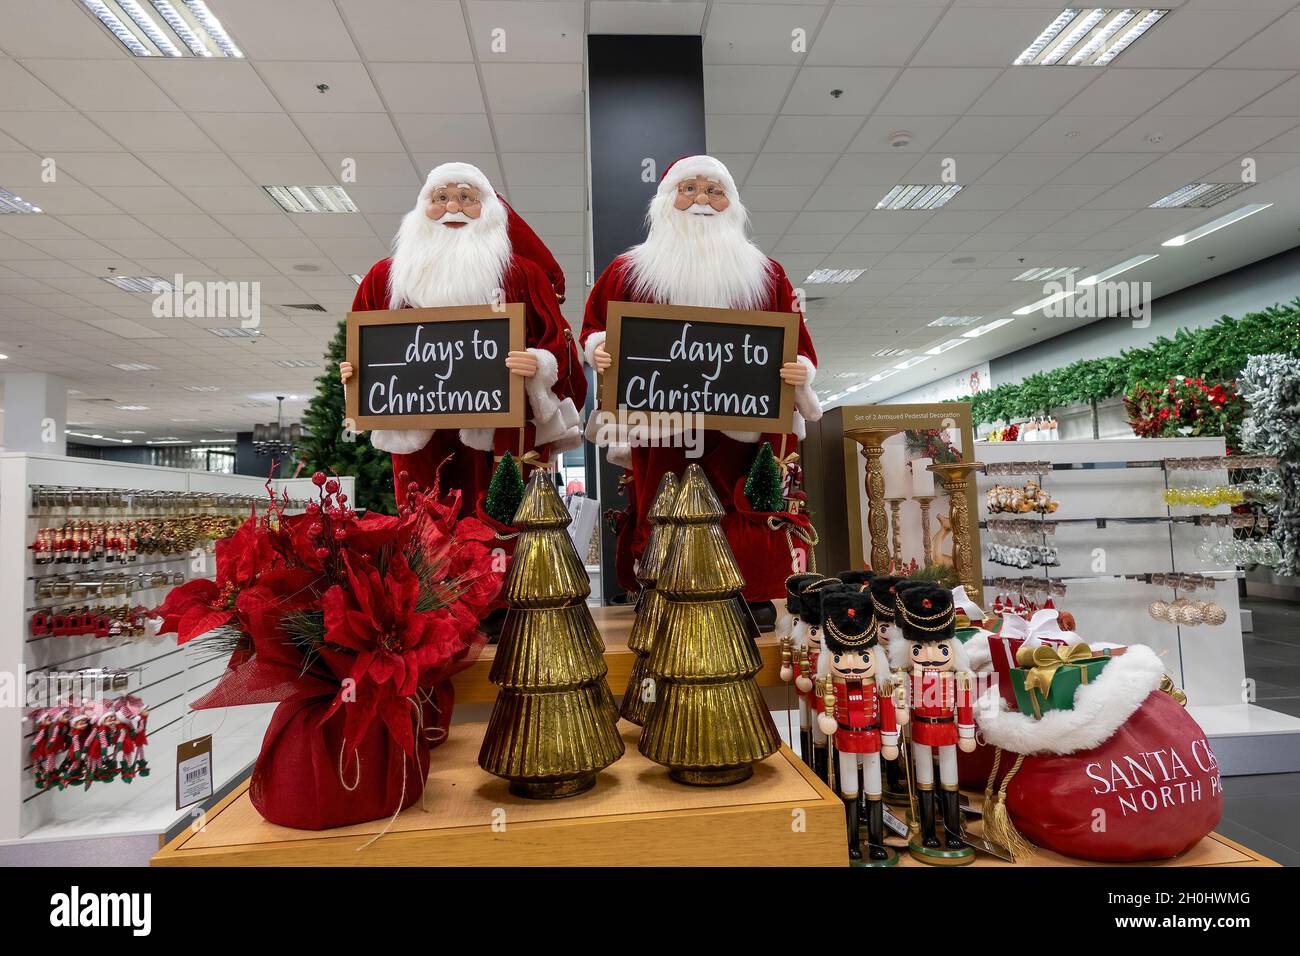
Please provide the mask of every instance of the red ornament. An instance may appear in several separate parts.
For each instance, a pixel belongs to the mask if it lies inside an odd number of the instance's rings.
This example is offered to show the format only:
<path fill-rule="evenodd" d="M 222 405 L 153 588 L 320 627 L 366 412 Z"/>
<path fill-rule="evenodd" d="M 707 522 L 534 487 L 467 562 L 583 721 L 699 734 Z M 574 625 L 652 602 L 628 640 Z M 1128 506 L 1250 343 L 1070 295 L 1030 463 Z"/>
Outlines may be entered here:
<path fill-rule="evenodd" d="M 932 608 L 932 602 L 930 598 L 926 598 L 921 601 L 923 609 L 928 610 Z"/>
<path fill-rule="evenodd" d="M 848 608 L 846 613 L 849 618 L 856 618 L 856 609 L 852 608 Z"/>
<path fill-rule="evenodd" d="M 324 485 L 327 480 L 327 476 L 321 471 L 317 471 L 313 475 L 311 480 L 315 486 L 320 487 Z"/>

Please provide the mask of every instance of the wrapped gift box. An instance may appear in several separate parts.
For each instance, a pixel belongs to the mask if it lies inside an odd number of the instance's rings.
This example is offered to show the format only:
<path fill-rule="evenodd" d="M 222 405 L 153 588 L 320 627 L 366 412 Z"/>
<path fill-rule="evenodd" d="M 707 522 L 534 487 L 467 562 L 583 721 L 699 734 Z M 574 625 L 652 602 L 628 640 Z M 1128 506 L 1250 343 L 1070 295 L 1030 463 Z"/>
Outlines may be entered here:
<path fill-rule="evenodd" d="M 1049 710 L 1072 710 L 1075 692 L 1080 685 L 1088 683 L 1096 677 L 1110 661 L 1115 652 L 1109 649 L 1097 654 L 1085 644 L 1075 644 L 1065 648 L 1043 645 L 1036 647 L 1022 647 L 1017 655 L 1017 666 L 1010 669 L 1010 682 L 1019 710 L 1023 713 L 1032 713 L 1037 719 Z"/>

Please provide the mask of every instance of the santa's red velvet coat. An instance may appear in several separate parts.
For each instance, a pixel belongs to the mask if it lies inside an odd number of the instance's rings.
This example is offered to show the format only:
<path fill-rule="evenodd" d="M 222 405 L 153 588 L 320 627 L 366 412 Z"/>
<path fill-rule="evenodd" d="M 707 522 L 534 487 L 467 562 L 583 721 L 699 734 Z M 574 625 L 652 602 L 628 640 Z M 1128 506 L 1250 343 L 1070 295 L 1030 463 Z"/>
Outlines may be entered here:
<path fill-rule="evenodd" d="M 571 398 L 576 409 L 582 409 L 588 392 L 585 372 L 569 326 L 560 311 L 550 278 L 535 262 L 516 253 L 502 278 L 507 304 L 521 303 L 525 305 L 526 348 L 548 351 L 555 358 L 557 378 L 550 390 L 558 402 Z M 425 446 L 408 454 L 392 454 L 392 463 L 398 503 L 404 501 L 406 490 L 399 478 L 403 471 L 420 487 L 431 488 L 438 465 L 451 456 L 441 470 L 442 487 L 460 488 L 464 512 L 471 513 L 480 494 L 485 492 L 493 470 L 493 453 L 466 446 L 455 428 L 437 430 Z M 355 295 L 352 312 L 390 310 L 389 277 L 391 258 L 376 263 L 364 278 Z M 533 449 L 546 461 L 551 450 L 549 444 L 536 445 L 535 407 L 531 396 L 523 435 L 515 428 L 496 428 L 492 444 L 497 455 L 508 451 L 517 456 Z"/>
<path fill-rule="evenodd" d="M 636 523 L 633 541 L 633 553 L 639 558 L 648 539 L 650 527 L 647 517 L 663 474 L 670 471 L 680 476 L 687 465 L 693 462 L 701 466 L 727 511 L 734 510 L 733 493 L 737 480 L 746 477 L 761 442 L 768 441 L 778 456 L 794 451 L 799 440 L 795 434 L 763 434 L 758 442 L 739 441 L 719 431 L 705 432 L 702 457 L 687 460 L 685 448 L 665 447 L 632 447 L 631 452 L 631 470 L 635 478 L 631 486 L 634 495 L 633 508 Z M 630 256 L 626 252 L 616 258 L 605 270 L 594 285 L 587 299 L 580 341 L 585 349 L 592 334 L 606 331 L 607 307 L 611 301 L 650 302 L 649 298 L 634 291 Z M 768 258 L 769 272 L 766 295 L 754 308 L 759 311 L 792 312 L 800 315 L 798 355 L 815 369 L 817 360 L 811 337 L 803 320 L 791 283 L 779 263 Z"/>

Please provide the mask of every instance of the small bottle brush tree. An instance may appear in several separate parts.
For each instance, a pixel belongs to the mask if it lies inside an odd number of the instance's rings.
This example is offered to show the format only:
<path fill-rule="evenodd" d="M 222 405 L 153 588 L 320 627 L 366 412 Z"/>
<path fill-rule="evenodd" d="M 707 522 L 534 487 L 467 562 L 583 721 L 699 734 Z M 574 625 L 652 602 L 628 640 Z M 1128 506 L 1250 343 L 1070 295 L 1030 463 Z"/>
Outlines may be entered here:
<path fill-rule="evenodd" d="M 508 610 L 488 679 L 500 686 L 479 756 L 479 766 L 509 781 L 512 794 L 532 798 L 570 797 L 594 786 L 597 773 L 618 759 L 624 751 L 615 702 L 606 681 L 604 646 L 586 603 L 591 588 L 586 570 L 567 531 L 571 518 L 546 470 L 534 469 L 519 508 L 510 523 L 521 529 L 504 587 Z"/>
<path fill-rule="evenodd" d="M 774 454 L 770 443 L 764 442 L 758 451 L 752 464 L 744 488 L 744 493 L 752 509 L 759 512 L 779 512 L 784 510 L 784 504 L 781 467 Z"/>
<path fill-rule="evenodd" d="M 746 585 L 721 526 L 724 510 L 698 464 L 687 467 L 669 517 L 676 525 L 672 549 L 655 586 L 665 600 L 663 620 L 645 665 L 656 691 L 639 744 L 642 755 L 669 768 L 672 778 L 686 784 L 713 786 L 737 783 L 753 775 L 753 764 L 773 754 L 781 741 L 755 678 L 762 664 L 756 644 L 757 628 L 740 595 Z"/>
<path fill-rule="evenodd" d="M 628 641 L 628 648 L 635 656 L 620 710 L 620 717 L 643 727 L 649 707 L 653 701 L 653 682 L 647 684 L 645 666 L 654 638 L 662 619 L 664 601 L 654 587 L 672 546 L 674 526 L 668 519 L 678 490 L 677 477 L 669 471 L 662 477 L 654 503 L 646 517 L 653 527 L 635 574 L 641 589 L 636 608 L 636 615 Z"/>
<path fill-rule="evenodd" d="M 514 457 L 507 451 L 498 463 L 490 480 L 484 499 L 484 509 L 487 514 L 502 525 L 510 525 L 524 497 L 525 485 Z"/>

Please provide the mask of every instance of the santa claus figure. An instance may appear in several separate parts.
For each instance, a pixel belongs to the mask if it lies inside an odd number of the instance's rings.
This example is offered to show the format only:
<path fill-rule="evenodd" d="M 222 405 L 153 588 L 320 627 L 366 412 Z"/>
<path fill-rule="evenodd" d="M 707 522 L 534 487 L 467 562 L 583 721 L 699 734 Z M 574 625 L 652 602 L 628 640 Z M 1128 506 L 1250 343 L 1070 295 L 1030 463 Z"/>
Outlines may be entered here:
<path fill-rule="evenodd" d="M 618 301 L 802 314 L 790 282 L 781 266 L 762 252 L 746 235 L 748 216 L 727 166 L 711 156 L 692 156 L 678 160 L 667 169 L 649 206 L 647 240 L 618 256 L 600 276 L 589 295 L 580 339 L 587 359 L 599 372 L 609 368 L 613 361 L 605 346 L 608 303 Z M 781 380 L 795 388 L 794 434 L 780 435 L 740 432 L 707 432 L 697 460 L 729 511 L 736 482 L 747 475 L 761 441 L 769 441 L 773 449 L 792 450 L 804 433 L 804 419 L 818 421 L 822 411 L 811 386 L 816 370 L 816 356 L 810 335 L 800 317 L 797 361 L 782 365 Z M 609 461 L 631 469 L 635 481 L 633 554 L 640 556 L 650 532 L 646 517 L 664 472 L 681 473 L 689 462 L 681 443 L 650 436 L 661 448 L 607 441 Z"/>
<path fill-rule="evenodd" d="M 372 446 L 391 453 L 398 502 L 404 501 L 409 484 L 429 488 L 440 465 L 442 486 L 461 490 L 464 509 L 471 510 L 488 485 L 495 453 L 536 450 L 541 458 L 579 446 L 582 440 L 579 411 L 586 399 L 587 381 L 570 329 L 559 309 L 557 295 L 563 296 L 563 277 L 556 262 L 527 224 L 496 194 L 484 173 L 470 164 L 453 162 L 431 170 L 413 209 L 405 215 L 394 241 L 392 256 L 373 265 L 357 290 L 352 311 L 516 303 L 525 304 L 527 349 L 510 351 L 503 361 L 513 374 L 524 378 L 528 406 L 525 429 L 375 429 L 369 434 Z M 345 387 L 355 371 L 349 362 L 339 364 Z"/>

